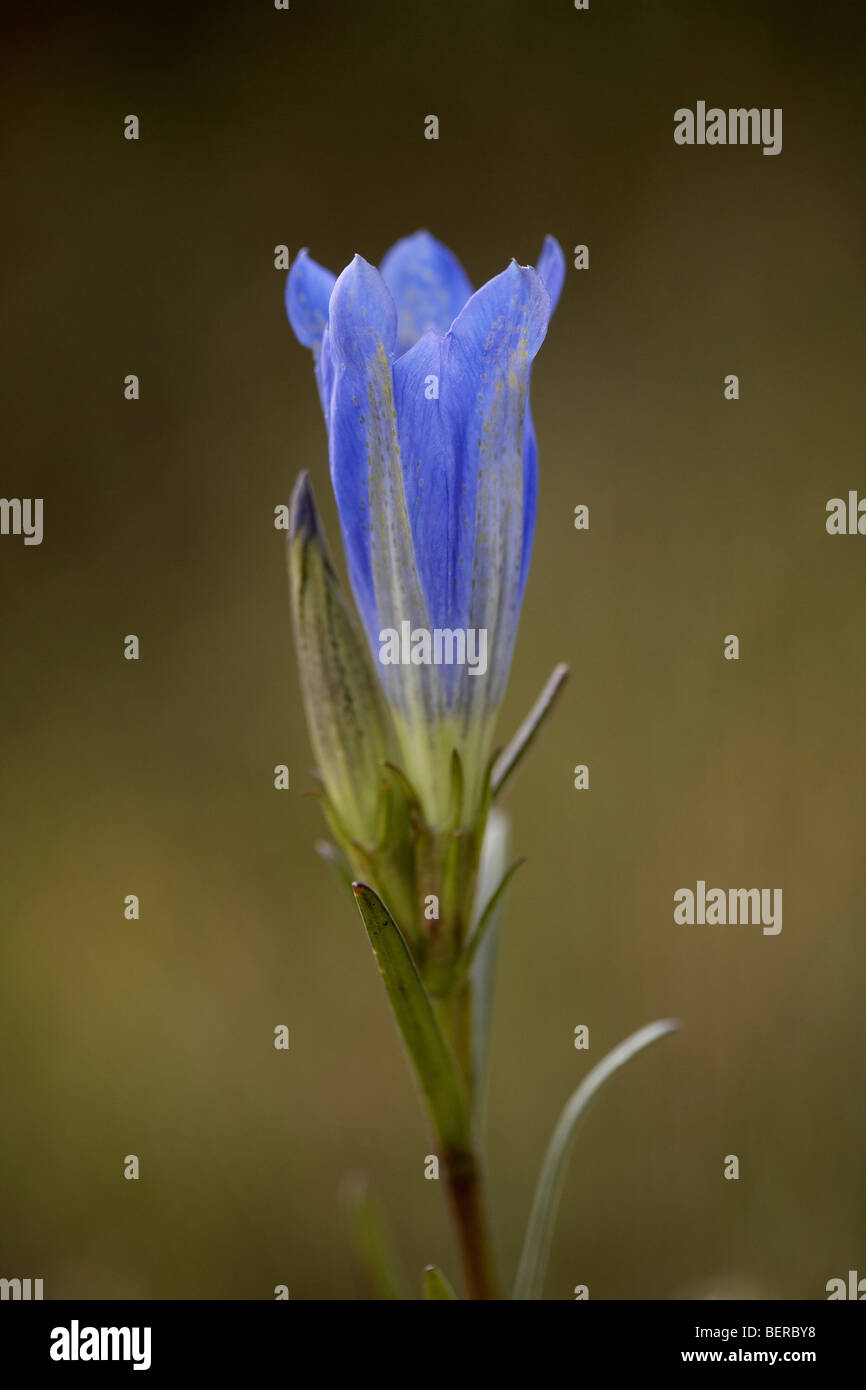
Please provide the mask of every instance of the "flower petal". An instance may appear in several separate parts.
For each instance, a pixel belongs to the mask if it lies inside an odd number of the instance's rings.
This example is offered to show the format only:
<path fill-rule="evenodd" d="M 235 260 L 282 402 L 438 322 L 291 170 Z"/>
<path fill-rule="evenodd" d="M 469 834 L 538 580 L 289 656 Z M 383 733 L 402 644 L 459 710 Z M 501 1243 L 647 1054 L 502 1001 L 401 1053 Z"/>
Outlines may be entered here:
<path fill-rule="evenodd" d="M 523 453 L 524 475 L 524 531 L 518 600 L 522 600 L 531 559 L 537 510 L 538 478 L 538 451 L 528 393 L 524 423 L 524 446 Z M 551 317 L 556 307 L 564 284 L 566 265 L 561 246 L 555 238 L 548 234 L 545 239 L 536 269 L 549 295 Z"/>
<path fill-rule="evenodd" d="M 328 320 L 328 305 L 336 279 L 332 273 L 311 259 L 306 249 L 302 249 L 294 260 L 288 274 L 285 291 L 285 305 L 290 324 L 301 344 L 316 351 L 319 347 L 323 330 Z"/>
<path fill-rule="evenodd" d="M 537 510 L 538 488 L 538 451 L 528 389 L 524 419 L 523 444 L 523 539 L 519 580 L 518 605 L 522 600 L 531 561 Z"/>
<path fill-rule="evenodd" d="M 557 304 L 563 287 L 566 267 L 564 254 L 560 245 L 554 237 L 547 235 L 536 267 L 550 298 L 552 316 Z"/>
<path fill-rule="evenodd" d="M 501 697 L 511 659 L 521 592 L 528 560 L 524 553 L 525 523 L 533 521 L 537 460 L 532 445 L 525 445 L 530 365 L 545 335 L 550 314 L 550 298 L 536 270 L 513 264 L 472 296 L 444 339 L 430 333 L 394 365 L 394 383 L 406 495 L 420 576 L 434 626 L 487 629 L 488 667 L 486 679 L 462 679 L 458 687 L 461 707 L 494 707 Z"/>
<path fill-rule="evenodd" d="M 334 275 L 309 257 L 307 250 L 302 248 L 290 268 L 285 289 L 285 305 L 290 324 L 300 344 L 313 350 L 316 377 L 321 401 L 327 419 L 326 391 L 324 386 L 321 359 L 322 338 L 328 322 L 329 301 L 335 282 Z"/>
<path fill-rule="evenodd" d="M 338 280 L 331 299 L 328 333 L 328 370 L 333 379 L 330 401 L 329 435 L 332 476 L 353 586 L 373 650 L 377 652 L 382 628 L 400 630 L 403 622 L 427 628 L 427 612 L 418 574 L 405 497 L 392 385 L 392 362 L 396 337 L 396 310 L 390 294 L 378 271 L 357 255 Z M 406 712 L 416 702 L 430 716 L 437 702 L 431 693 L 437 683 L 412 666 L 382 666 L 380 670 L 390 698 Z"/>
<path fill-rule="evenodd" d="M 441 334 L 446 333 L 472 293 L 472 286 L 458 260 L 451 251 L 425 230 L 397 242 L 384 257 L 380 268 L 382 276 L 394 299 L 398 312 L 398 353 L 402 354 L 414 345 L 428 329 L 432 329 Z"/>

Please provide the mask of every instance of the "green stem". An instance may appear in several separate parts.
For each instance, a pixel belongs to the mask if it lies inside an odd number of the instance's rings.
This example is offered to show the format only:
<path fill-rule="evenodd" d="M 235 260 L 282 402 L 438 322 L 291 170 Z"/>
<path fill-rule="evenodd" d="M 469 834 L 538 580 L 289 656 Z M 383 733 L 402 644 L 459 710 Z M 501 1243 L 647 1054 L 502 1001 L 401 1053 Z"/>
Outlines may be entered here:
<path fill-rule="evenodd" d="M 481 1166 L 478 1155 L 471 1151 L 445 1155 L 446 1169 L 451 1210 L 457 1236 L 468 1296 L 472 1300 L 497 1300 L 503 1297 L 493 1254 L 487 1217 Z"/>
<path fill-rule="evenodd" d="M 480 1144 L 476 1140 L 471 1150 L 445 1154 L 446 1173 L 451 1212 L 461 1257 L 468 1296 L 473 1300 L 497 1300 L 503 1297 L 494 1255 L 487 1208 L 484 1175 L 484 1162 Z M 474 1081 L 472 1061 L 472 985 L 467 979 L 458 989 L 455 995 L 445 1003 L 440 1014 L 464 1077 L 471 1103 L 474 1097 Z"/>
<path fill-rule="evenodd" d="M 472 1041 L 472 1015 L 473 1007 L 471 982 L 466 980 L 457 987 L 453 1003 L 453 1023 L 452 1042 L 457 1060 L 465 1080 L 467 1091 L 474 1108 L 475 1082 Z"/>

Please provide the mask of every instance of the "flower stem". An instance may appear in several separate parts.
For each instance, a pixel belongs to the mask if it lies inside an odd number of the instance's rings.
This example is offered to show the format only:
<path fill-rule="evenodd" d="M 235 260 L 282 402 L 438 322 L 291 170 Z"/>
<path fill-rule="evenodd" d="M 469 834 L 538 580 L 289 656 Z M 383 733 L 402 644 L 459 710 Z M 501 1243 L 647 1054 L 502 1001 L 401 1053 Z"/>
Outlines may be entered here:
<path fill-rule="evenodd" d="M 478 1155 L 473 1152 L 445 1154 L 447 1178 L 451 1209 L 459 1246 L 468 1296 L 472 1300 L 496 1300 L 502 1297 L 498 1274 L 494 1260 L 486 1212 L 481 1164 Z"/>
<path fill-rule="evenodd" d="M 496 1300 L 503 1297 L 493 1251 L 485 1192 L 484 1165 L 480 1144 L 477 1138 L 471 1150 L 446 1153 L 445 1159 L 450 1205 L 462 1262 L 468 1297 L 473 1300 Z M 470 981 L 465 981 L 448 1003 L 443 1020 L 448 1031 L 472 1102 L 475 1088 L 472 1061 L 472 994 Z"/>

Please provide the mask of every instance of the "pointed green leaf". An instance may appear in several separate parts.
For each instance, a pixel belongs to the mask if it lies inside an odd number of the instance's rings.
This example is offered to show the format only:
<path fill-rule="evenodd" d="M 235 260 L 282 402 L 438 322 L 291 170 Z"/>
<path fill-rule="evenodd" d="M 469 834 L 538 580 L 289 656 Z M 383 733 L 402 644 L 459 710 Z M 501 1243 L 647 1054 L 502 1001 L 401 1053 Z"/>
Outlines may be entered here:
<path fill-rule="evenodd" d="M 425 1267 L 423 1277 L 423 1296 L 425 1300 L 456 1300 L 456 1295 L 453 1288 L 437 1266 L 431 1265 Z"/>
<path fill-rule="evenodd" d="M 555 668 L 534 705 L 506 748 L 494 763 L 491 781 L 493 795 L 499 795 L 537 734 L 544 720 L 550 712 L 569 674 L 567 665 L 559 664 Z"/>
<path fill-rule="evenodd" d="M 494 807 L 489 813 L 481 850 L 476 895 L 476 919 L 473 933 L 469 938 L 470 946 L 489 908 L 486 925 L 474 951 L 470 977 L 472 989 L 472 1062 L 475 1117 L 479 1125 L 482 1119 L 485 1097 L 485 1076 L 491 1021 L 493 986 L 498 938 L 502 917 L 502 894 L 492 903 L 505 874 L 509 842 L 509 818 L 503 811 Z"/>
<path fill-rule="evenodd" d="M 404 1301 L 410 1298 L 393 1241 L 387 1228 L 379 1205 L 370 1192 L 367 1177 L 361 1173 L 347 1174 L 341 1185 L 341 1196 L 348 1216 L 360 1274 L 366 1289 L 376 1301 Z"/>
<path fill-rule="evenodd" d="M 517 1274 L 513 1296 L 515 1300 L 536 1300 L 541 1298 L 555 1219 L 561 1194 L 569 1151 L 575 1128 L 588 1103 L 608 1078 L 636 1054 L 657 1040 L 680 1027 L 677 1020 L 660 1020 L 645 1026 L 621 1043 L 603 1058 L 576 1089 L 562 1112 L 547 1149 L 536 1189 Z"/>
<path fill-rule="evenodd" d="M 495 920 L 505 891 L 516 870 L 526 861 L 522 855 L 509 866 L 485 907 L 456 966 L 453 979 L 453 988 L 459 986 L 471 971 L 477 955 L 485 937 L 486 932 Z"/>
<path fill-rule="evenodd" d="M 370 887 L 355 882 L 353 890 L 392 1008 L 422 1091 L 426 1098 L 436 1132 L 447 1152 L 454 1154 L 469 1150 L 471 1143 L 469 1111 L 464 1085 L 453 1053 L 439 1026 L 431 1002 L 402 933 L 385 906 Z"/>

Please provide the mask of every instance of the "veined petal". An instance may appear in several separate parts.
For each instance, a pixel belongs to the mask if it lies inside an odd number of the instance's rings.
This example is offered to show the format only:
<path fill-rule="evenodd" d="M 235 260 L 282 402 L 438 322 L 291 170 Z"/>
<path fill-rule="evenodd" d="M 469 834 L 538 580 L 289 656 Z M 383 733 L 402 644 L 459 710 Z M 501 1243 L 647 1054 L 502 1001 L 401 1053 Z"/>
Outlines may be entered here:
<path fill-rule="evenodd" d="M 485 676 L 472 677 L 464 670 L 456 688 L 461 709 L 494 708 L 501 697 L 510 664 L 524 571 L 524 519 L 534 508 L 536 459 L 530 443 L 526 467 L 528 388 L 531 363 L 545 335 L 550 313 L 550 298 L 536 270 L 513 264 L 472 296 L 444 338 L 429 334 L 394 364 L 394 381 L 406 493 L 420 576 L 434 626 L 486 630 L 488 668 Z"/>
<path fill-rule="evenodd" d="M 358 255 L 339 277 L 331 299 L 328 332 L 328 371 L 332 376 L 329 427 L 332 476 L 353 586 L 375 656 L 379 657 L 380 633 L 385 628 L 401 634 L 405 621 L 413 628 L 429 626 L 405 499 L 392 380 L 392 364 L 396 340 L 397 314 L 390 294 L 378 271 Z M 441 702 L 436 672 L 415 664 L 380 664 L 380 674 L 391 704 L 417 725 L 438 713 Z"/>
<path fill-rule="evenodd" d="M 528 394 L 524 423 L 524 497 L 523 542 L 518 600 L 522 600 L 530 566 L 537 510 L 538 480 L 538 450 Z M 549 295 L 551 317 L 555 310 L 563 288 L 566 268 L 564 255 L 558 241 L 548 234 L 545 239 L 536 269 Z"/>
<path fill-rule="evenodd" d="M 336 276 L 310 258 L 306 249 L 301 249 L 290 268 L 285 287 L 285 305 L 290 324 L 299 342 L 313 351 L 315 371 L 322 406 L 327 419 L 327 395 L 323 379 L 321 354 L 323 334 L 327 326 L 329 302 Z"/>
<path fill-rule="evenodd" d="M 518 607 L 522 600 L 531 561 L 537 511 L 538 489 L 538 450 L 528 391 L 524 419 L 523 446 L 523 534 L 518 595 Z"/>
<path fill-rule="evenodd" d="M 550 311 L 552 315 L 556 307 L 563 287 L 566 267 L 564 254 L 558 241 L 552 235 L 546 235 L 536 269 L 544 284 L 550 298 Z"/>
<path fill-rule="evenodd" d="M 454 418 L 454 387 L 447 374 L 448 340 L 430 329 L 407 355 L 397 360 L 394 371 L 394 386 L 406 502 L 415 543 L 416 559 L 431 619 L 436 626 L 462 625 L 468 610 L 464 585 L 458 585 L 458 573 L 471 559 L 472 529 L 461 503 L 460 487 L 462 442 L 459 416 Z M 443 387 L 447 381 L 450 390 L 443 397 Z"/>
<path fill-rule="evenodd" d="M 537 510 L 538 482 L 538 450 L 528 393 L 524 424 L 524 497 L 523 542 L 518 601 L 522 600 L 530 566 Z M 549 295 L 551 318 L 558 303 L 564 283 L 566 267 L 562 248 L 554 237 L 547 235 L 536 268 Z"/>
<path fill-rule="evenodd" d="M 316 370 L 316 375 L 326 423 L 329 428 L 330 422 L 330 410 L 334 379 L 334 371 L 329 342 L 329 329 L 327 323 L 323 330 Z"/>
<path fill-rule="evenodd" d="M 398 355 L 410 349 L 430 328 L 442 335 L 446 333 L 472 293 L 472 286 L 461 264 L 451 251 L 429 233 L 423 230 L 397 242 L 388 252 L 381 263 L 380 272 L 393 297 L 398 313 Z"/>
<path fill-rule="evenodd" d="M 292 264 L 287 277 L 285 292 L 285 305 L 290 324 L 299 342 L 306 347 L 318 350 L 324 328 L 328 321 L 328 309 L 330 297 L 336 282 L 335 275 L 311 259 L 305 247 L 298 254 Z"/>

